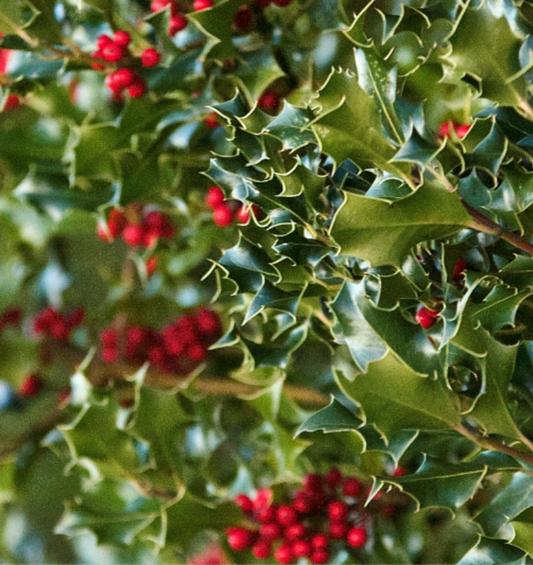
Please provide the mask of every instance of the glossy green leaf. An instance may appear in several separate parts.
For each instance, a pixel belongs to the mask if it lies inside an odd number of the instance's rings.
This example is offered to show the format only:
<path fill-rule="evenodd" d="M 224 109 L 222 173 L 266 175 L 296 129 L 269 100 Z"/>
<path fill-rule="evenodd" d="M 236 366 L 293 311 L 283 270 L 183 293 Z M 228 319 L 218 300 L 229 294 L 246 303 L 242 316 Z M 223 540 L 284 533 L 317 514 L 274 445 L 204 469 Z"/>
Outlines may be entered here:
<path fill-rule="evenodd" d="M 392 203 L 346 192 L 344 203 L 335 216 L 331 231 L 331 235 L 339 245 L 342 254 L 361 258 L 369 261 L 373 267 L 388 264 L 400 266 L 413 246 L 420 242 L 451 236 L 470 223 L 470 217 L 461 204 L 457 194 L 448 192 L 436 184 L 427 182 L 415 192 L 402 200 Z"/>

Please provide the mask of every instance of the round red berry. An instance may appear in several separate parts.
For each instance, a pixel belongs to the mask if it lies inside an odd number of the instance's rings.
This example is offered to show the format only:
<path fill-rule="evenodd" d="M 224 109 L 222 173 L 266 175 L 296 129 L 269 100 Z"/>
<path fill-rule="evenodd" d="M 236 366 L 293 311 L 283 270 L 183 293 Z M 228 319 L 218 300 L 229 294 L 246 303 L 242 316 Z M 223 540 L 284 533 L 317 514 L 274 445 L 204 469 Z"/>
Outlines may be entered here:
<path fill-rule="evenodd" d="M 38 396 L 44 386 L 42 380 L 36 375 L 29 375 L 23 382 L 20 386 L 18 390 L 18 395 L 24 398 L 29 398 Z"/>
<path fill-rule="evenodd" d="M 253 555 L 258 559 L 264 559 L 268 558 L 271 552 L 272 547 L 269 541 L 264 539 L 260 539 L 260 540 L 256 542 L 252 549 Z"/>
<path fill-rule="evenodd" d="M 291 525 L 286 528 L 285 533 L 285 537 L 287 541 L 294 541 L 298 539 L 304 538 L 306 534 L 306 528 L 304 524 L 300 522 Z"/>
<path fill-rule="evenodd" d="M 213 7 L 214 3 L 213 0 L 194 0 L 193 7 L 194 11 L 199 11 L 207 9 Z"/>
<path fill-rule="evenodd" d="M 343 488 L 343 494 L 348 497 L 356 497 L 360 495 L 363 489 L 361 482 L 358 479 L 351 477 L 344 479 Z"/>
<path fill-rule="evenodd" d="M 262 109 L 268 112 L 276 113 L 280 107 L 281 97 L 277 93 L 271 90 L 266 90 L 260 97 L 258 101 L 258 106 Z"/>
<path fill-rule="evenodd" d="M 214 129 L 218 128 L 220 124 L 219 124 L 217 116 L 218 115 L 214 112 L 204 119 L 204 124 L 210 129 Z"/>
<path fill-rule="evenodd" d="M 144 230 L 142 226 L 138 224 L 128 224 L 124 229 L 122 235 L 124 241 L 127 245 L 135 247 L 135 246 L 139 246 L 143 243 L 144 237 Z"/>
<path fill-rule="evenodd" d="M 126 68 L 121 68 L 117 70 L 114 74 L 117 82 L 123 89 L 127 88 L 133 84 L 137 77 L 136 73 L 132 69 L 124 67 Z"/>
<path fill-rule="evenodd" d="M 341 472 L 337 469 L 331 469 L 328 473 L 325 478 L 326 482 L 327 485 L 333 488 L 339 487 L 342 482 L 343 477 Z"/>
<path fill-rule="evenodd" d="M 238 527 L 229 528 L 226 532 L 227 534 L 227 540 L 229 545 L 233 550 L 238 551 L 244 551 L 250 548 L 254 541 L 255 536 L 253 532 L 244 528 Z"/>
<path fill-rule="evenodd" d="M 102 58 L 110 62 L 117 62 L 121 60 L 125 56 L 126 52 L 125 48 L 121 45 L 119 45 L 112 41 L 105 46 L 101 50 Z"/>
<path fill-rule="evenodd" d="M 122 46 L 123 47 L 127 47 L 131 41 L 131 36 L 127 31 L 121 30 L 117 30 L 114 35 L 114 42 L 118 45 Z"/>
<path fill-rule="evenodd" d="M 269 505 L 258 508 L 254 510 L 254 515 L 257 520 L 261 523 L 267 523 L 276 521 L 276 514 L 277 506 L 273 504 L 274 505 Z"/>
<path fill-rule="evenodd" d="M 276 549 L 275 554 L 275 559 L 281 564 L 288 564 L 292 562 L 294 558 L 294 554 L 292 550 L 291 546 L 284 544 Z"/>
<path fill-rule="evenodd" d="M 241 509 L 245 514 L 249 514 L 253 513 L 253 504 L 250 498 L 245 494 L 240 494 L 235 497 L 235 502 Z"/>
<path fill-rule="evenodd" d="M 272 522 L 262 524 L 259 531 L 261 536 L 265 539 L 271 540 L 280 539 L 283 537 L 283 530 L 280 524 Z"/>
<path fill-rule="evenodd" d="M 322 490 L 323 486 L 323 479 L 322 475 L 318 474 L 307 474 L 302 483 L 305 490 L 312 491 L 318 491 Z"/>
<path fill-rule="evenodd" d="M 227 205 L 223 204 L 216 207 L 213 212 L 213 220 L 215 224 L 219 227 L 228 227 L 232 223 L 234 215 L 233 211 L 227 206 Z"/>
<path fill-rule="evenodd" d="M 291 547 L 293 552 L 296 557 L 309 557 L 312 551 L 311 545 L 308 541 L 304 540 L 298 540 L 293 543 Z"/>
<path fill-rule="evenodd" d="M 309 513 L 313 508 L 313 503 L 310 496 L 305 492 L 298 492 L 293 502 L 293 508 L 299 512 L 305 514 Z"/>
<path fill-rule="evenodd" d="M 206 196 L 205 201 L 208 206 L 214 209 L 224 204 L 225 196 L 223 190 L 217 186 L 213 186 L 209 188 Z"/>
<path fill-rule="evenodd" d="M 348 514 L 349 507 L 345 502 L 341 501 L 334 501 L 329 504 L 328 509 L 328 515 L 330 519 L 334 522 L 341 522 L 345 520 Z"/>
<path fill-rule="evenodd" d="M 186 17 L 180 14 L 176 14 L 171 17 L 169 21 L 169 36 L 173 36 L 187 27 L 188 21 Z"/>
<path fill-rule="evenodd" d="M 314 550 L 322 550 L 327 551 L 329 548 L 329 542 L 328 537 L 324 534 L 318 534 L 312 535 L 311 541 L 311 545 Z"/>
<path fill-rule="evenodd" d="M 118 359 L 118 351 L 116 347 L 104 347 L 102 351 L 102 360 L 105 362 L 112 363 L 117 361 Z"/>
<path fill-rule="evenodd" d="M 157 269 L 158 263 L 158 258 L 156 257 L 151 257 L 146 260 L 145 266 L 146 270 L 146 272 L 148 277 L 152 276 L 156 269 Z"/>
<path fill-rule="evenodd" d="M 160 61 L 161 57 L 157 50 L 153 48 L 147 48 L 141 55 L 141 61 L 144 67 L 153 67 L 157 65 Z"/>
<path fill-rule="evenodd" d="M 312 564 L 316 564 L 316 565 L 328 563 L 330 556 L 328 551 L 319 549 L 320 550 L 315 550 L 311 553 L 310 560 Z"/>
<path fill-rule="evenodd" d="M 177 10 L 177 6 L 176 3 L 171 1 L 172 0 L 153 0 L 150 5 L 152 13 L 153 12 L 157 12 L 162 10 L 168 6 L 169 4 L 171 7 L 171 12 L 173 8 Z"/>
<path fill-rule="evenodd" d="M 205 346 L 199 343 L 194 344 L 190 345 L 186 352 L 186 356 L 193 361 L 198 361 L 196 362 L 202 361 L 206 358 L 207 354 L 207 350 Z"/>
<path fill-rule="evenodd" d="M 437 323 L 440 310 L 432 310 L 425 307 L 421 307 L 418 311 L 415 316 L 415 321 L 419 324 L 425 329 L 429 329 Z"/>
<path fill-rule="evenodd" d="M 249 206 L 243 205 L 239 208 L 239 209 L 236 214 L 236 218 L 239 224 L 246 224 L 249 222 L 251 213 L 250 210 Z"/>
<path fill-rule="evenodd" d="M 363 547 L 365 544 L 368 538 L 366 530 L 362 527 L 353 527 L 347 532 L 346 540 L 350 546 L 357 548 Z"/>
<path fill-rule="evenodd" d="M 276 516 L 278 523 L 284 526 L 288 526 L 297 522 L 298 518 L 298 514 L 291 506 L 285 505 L 281 505 L 277 510 Z"/>
<path fill-rule="evenodd" d="M 104 48 L 108 44 L 112 43 L 112 39 L 108 36 L 104 34 L 98 37 L 96 44 L 97 48 L 100 49 Z"/>
<path fill-rule="evenodd" d="M 106 67 L 100 62 L 95 61 L 91 63 L 91 67 L 95 70 L 102 70 Z M 101 50 L 97 50 L 91 54 L 91 58 L 92 57 L 96 59 L 104 59 L 103 55 Z"/>
<path fill-rule="evenodd" d="M 234 23 L 236 27 L 242 30 L 246 30 L 250 27 L 252 19 L 252 13 L 247 5 L 242 5 L 236 13 L 234 19 Z"/>
<path fill-rule="evenodd" d="M 140 77 L 136 77 L 134 81 L 128 89 L 128 93 L 131 98 L 139 98 L 145 95 L 147 91 L 147 86 L 145 80 Z"/>
<path fill-rule="evenodd" d="M 117 74 L 118 73 L 112 73 L 108 75 L 107 75 L 104 82 L 109 89 L 114 92 L 121 92 L 124 88 Z"/>
<path fill-rule="evenodd" d="M 343 539 L 348 531 L 348 524 L 344 522 L 334 522 L 329 524 L 328 528 L 328 532 L 331 538 L 336 539 Z"/>

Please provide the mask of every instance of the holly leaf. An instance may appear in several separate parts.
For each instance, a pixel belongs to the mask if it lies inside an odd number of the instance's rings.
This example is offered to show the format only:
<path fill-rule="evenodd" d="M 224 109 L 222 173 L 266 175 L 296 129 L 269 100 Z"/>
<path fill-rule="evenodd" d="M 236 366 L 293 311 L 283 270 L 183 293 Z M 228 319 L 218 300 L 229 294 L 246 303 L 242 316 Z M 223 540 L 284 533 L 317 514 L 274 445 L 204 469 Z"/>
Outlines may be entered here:
<path fill-rule="evenodd" d="M 478 489 L 487 471 L 486 467 L 479 468 L 477 464 L 466 463 L 453 465 L 444 465 L 427 458 L 416 473 L 394 478 L 382 478 L 381 481 L 399 486 L 402 491 L 408 493 L 415 501 L 418 509 L 433 506 L 442 506 L 454 510 L 464 505 L 474 494 Z"/>
<path fill-rule="evenodd" d="M 450 39 L 453 49 L 447 58 L 457 69 L 480 79 L 484 97 L 491 99 L 502 105 L 520 107 L 527 95 L 527 85 L 524 76 L 520 76 L 521 67 L 519 57 L 521 41 L 511 29 L 507 19 L 503 16 L 495 18 L 486 2 L 478 5 L 476 9 L 468 8 L 462 16 L 454 33 Z M 490 42 L 486 41 L 488 37 L 492 38 Z"/>
<path fill-rule="evenodd" d="M 531 557 L 533 557 L 533 508 L 528 508 L 515 517 L 510 523 L 513 527 L 514 531 L 514 536 L 509 541 L 509 543 L 523 550 Z"/>
<path fill-rule="evenodd" d="M 471 223 L 471 219 L 461 203 L 457 193 L 447 191 L 435 183 L 426 182 L 421 187 L 405 198 L 391 202 L 351 193 L 345 193 L 345 200 L 335 215 L 330 230 L 330 234 L 339 246 L 341 254 L 361 258 L 369 261 L 373 267 L 389 264 L 400 266 L 415 245 L 424 241 L 449 237 Z"/>
<path fill-rule="evenodd" d="M 460 422 L 460 416 L 449 393 L 441 381 L 423 377 L 409 368 L 389 352 L 383 359 L 369 364 L 367 373 L 356 375 L 352 381 L 337 378 L 337 382 L 345 394 L 361 407 L 368 421 L 388 438 L 400 429 L 446 429 L 457 426 Z"/>
<path fill-rule="evenodd" d="M 476 546 L 466 553 L 457 565 L 491 565 L 495 563 L 504 563 L 507 565 L 524 565 L 528 563 L 527 556 L 520 550 L 509 545 L 506 541 L 480 536 Z"/>

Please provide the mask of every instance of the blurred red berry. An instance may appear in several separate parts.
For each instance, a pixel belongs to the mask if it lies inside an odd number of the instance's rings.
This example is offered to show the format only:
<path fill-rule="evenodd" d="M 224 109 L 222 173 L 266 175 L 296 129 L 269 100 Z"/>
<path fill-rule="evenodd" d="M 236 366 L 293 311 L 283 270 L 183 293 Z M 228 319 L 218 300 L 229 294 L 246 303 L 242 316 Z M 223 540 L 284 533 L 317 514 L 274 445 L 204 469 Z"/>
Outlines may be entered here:
<path fill-rule="evenodd" d="M 219 124 L 217 116 L 218 115 L 214 112 L 213 112 L 203 120 L 204 124 L 210 129 L 214 129 L 218 128 L 220 124 Z"/>
<path fill-rule="evenodd" d="M 319 534 L 312 535 L 310 543 L 313 549 L 318 550 L 329 550 L 329 542 L 328 537 L 324 534 Z"/>
<path fill-rule="evenodd" d="M 224 192 L 219 186 L 213 186 L 209 188 L 205 200 L 206 204 L 213 209 L 219 206 L 223 205 L 225 198 Z"/>
<path fill-rule="evenodd" d="M 124 229 L 122 235 L 124 241 L 127 245 L 135 247 L 135 246 L 139 246 L 143 243 L 144 235 L 144 231 L 142 226 L 138 224 L 128 224 Z"/>
<path fill-rule="evenodd" d="M 111 42 L 101 49 L 102 58 L 110 62 L 117 62 L 121 60 L 126 54 L 126 50 L 123 46 L 118 44 L 114 42 Z"/>
<path fill-rule="evenodd" d="M 302 484 L 305 490 L 310 491 L 321 491 L 323 487 L 323 476 L 319 474 L 309 474 L 305 476 Z"/>
<path fill-rule="evenodd" d="M 251 213 L 250 211 L 250 207 L 246 205 L 242 205 L 239 209 L 236 214 L 236 219 L 238 223 L 242 224 L 246 224 L 249 222 Z"/>
<path fill-rule="evenodd" d="M 222 204 L 214 208 L 213 215 L 212 215 L 214 223 L 219 227 L 228 227 L 233 222 L 234 214 L 232 210 L 226 205 Z"/>
<path fill-rule="evenodd" d="M 287 541 L 294 541 L 298 539 L 304 538 L 306 534 L 306 528 L 304 524 L 300 522 L 298 522 L 288 526 L 285 531 L 285 537 Z"/>
<path fill-rule="evenodd" d="M 308 541 L 304 540 L 297 540 L 291 545 L 293 553 L 296 557 L 310 557 L 312 550 L 311 545 Z"/>
<path fill-rule="evenodd" d="M 160 61 L 161 57 L 157 50 L 153 48 L 147 48 L 141 55 L 141 61 L 144 67 L 153 67 L 157 65 Z"/>
<path fill-rule="evenodd" d="M 452 129 L 458 138 L 462 138 L 465 137 L 472 125 L 465 124 L 461 125 L 451 121 L 449 121 L 440 125 L 439 130 L 439 135 L 442 137 L 452 137 Z"/>
<path fill-rule="evenodd" d="M 235 502 L 241 509 L 245 514 L 249 514 L 253 513 L 253 505 L 252 501 L 247 495 L 243 494 L 240 494 L 235 497 Z"/>
<path fill-rule="evenodd" d="M 269 522 L 261 525 L 259 532 L 262 538 L 269 540 L 281 539 L 283 536 L 283 529 L 281 525 L 275 522 Z"/>
<path fill-rule="evenodd" d="M 344 479 L 343 486 L 343 494 L 348 497 L 355 497 L 359 496 L 362 492 L 363 488 L 361 483 L 358 479 L 351 477 Z"/>
<path fill-rule="evenodd" d="M 145 80 L 137 76 L 132 84 L 128 87 L 128 93 L 131 98 L 139 98 L 145 95 L 147 91 L 147 86 Z"/>
<path fill-rule="evenodd" d="M 42 390 L 44 385 L 41 379 L 36 375 L 30 375 L 23 381 L 18 390 L 19 395 L 24 398 L 37 397 Z"/>
<path fill-rule="evenodd" d="M 172 36 L 186 28 L 188 24 L 188 20 L 185 16 L 178 14 L 171 16 L 169 23 L 169 35 Z"/>
<path fill-rule="evenodd" d="M 415 321 L 425 329 L 429 329 L 437 323 L 440 310 L 431 310 L 425 307 L 421 307 L 418 311 L 415 316 Z"/>
<path fill-rule="evenodd" d="M 101 50 L 102 49 L 109 44 L 113 42 L 113 40 L 108 36 L 104 34 L 103 34 L 98 37 L 98 38 L 96 42 L 97 49 Z"/>
<path fill-rule="evenodd" d="M 314 564 L 318 565 L 320 564 L 324 564 L 328 562 L 330 558 L 329 552 L 328 551 L 319 549 L 320 550 L 315 550 L 311 553 L 310 558 L 311 563 Z"/>
<path fill-rule="evenodd" d="M 122 47 L 127 47 L 131 41 L 131 36 L 127 31 L 121 30 L 117 30 L 114 35 L 114 43 Z"/>
<path fill-rule="evenodd" d="M 399 466 L 394 470 L 393 475 L 395 477 L 400 477 L 406 475 L 408 472 L 406 468 L 402 466 Z"/>
<path fill-rule="evenodd" d="M 366 530 L 362 527 L 354 527 L 349 530 L 347 534 L 346 539 L 349 545 L 356 548 L 359 548 L 364 546 L 367 540 L 368 536 Z"/>
<path fill-rule="evenodd" d="M 234 527 L 226 529 L 227 539 L 228 543 L 231 548 L 236 551 L 244 551 L 251 548 L 254 541 L 255 536 L 253 532 L 244 528 L 238 527 Z"/>
<path fill-rule="evenodd" d="M 6 112 L 13 110 L 19 107 L 20 105 L 20 98 L 16 95 L 12 94 L 8 96 L 7 97 L 4 104 L 3 111 Z"/>
<path fill-rule="evenodd" d="M 158 258 L 156 257 L 151 257 L 146 260 L 145 266 L 146 270 L 146 272 L 148 277 L 151 277 L 157 268 L 158 264 Z"/>
<path fill-rule="evenodd" d="M 328 515 L 330 519 L 334 522 L 339 522 L 345 520 L 348 514 L 349 508 L 347 504 L 342 501 L 338 500 L 331 502 L 328 506 Z"/>
<path fill-rule="evenodd" d="M 347 532 L 349 527 L 347 523 L 343 522 L 334 522 L 329 524 L 328 528 L 328 532 L 331 538 L 336 539 L 343 539 Z"/>
<path fill-rule="evenodd" d="M 326 484 L 331 487 L 334 488 L 339 487 L 342 482 L 343 477 L 341 472 L 337 469 L 331 469 L 328 473 L 325 478 Z"/>
<path fill-rule="evenodd" d="M 291 546 L 284 544 L 277 548 L 274 555 L 276 560 L 281 564 L 287 564 L 291 563 L 294 559 L 294 554 L 292 550 Z"/>
<path fill-rule="evenodd" d="M 272 547 L 269 541 L 264 539 L 260 539 L 260 540 L 256 542 L 252 549 L 253 555 L 258 559 L 264 559 L 268 558 L 271 552 Z"/>
<path fill-rule="evenodd" d="M 464 279 L 464 272 L 467 268 L 467 261 L 464 259 L 458 259 L 454 267 L 453 274 L 453 280 L 456 285 L 461 283 Z"/>
<path fill-rule="evenodd" d="M 194 11 L 199 11 L 207 9 L 213 7 L 214 3 L 213 0 L 194 0 L 193 7 Z"/>
<path fill-rule="evenodd" d="M 250 27 L 252 19 L 252 14 L 249 7 L 246 5 L 242 5 L 236 13 L 234 19 L 234 23 L 236 27 L 242 30 L 246 30 Z"/>
<path fill-rule="evenodd" d="M 290 506 L 286 505 L 282 505 L 277 509 L 276 518 L 278 523 L 284 526 L 288 526 L 293 524 L 297 522 L 298 518 L 298 515 L 295 509 Z"/>
<path fill-rule="evenodd" d="M 265 90 L 261 95 L 258 100 L 258 105 L 261 109 L 271 113 L 276 113 L 278 110 L 281 102 L 281 98 L 278 93 L 271 90 Z"/>

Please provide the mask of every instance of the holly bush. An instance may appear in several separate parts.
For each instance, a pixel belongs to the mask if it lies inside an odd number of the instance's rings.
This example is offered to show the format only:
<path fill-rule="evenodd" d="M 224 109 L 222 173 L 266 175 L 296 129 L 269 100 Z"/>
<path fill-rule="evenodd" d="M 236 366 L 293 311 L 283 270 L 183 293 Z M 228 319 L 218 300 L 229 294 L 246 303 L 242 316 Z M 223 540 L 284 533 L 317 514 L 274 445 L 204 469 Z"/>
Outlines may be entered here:
<path fill-rule="evenodd" d="M 533 209 L 532 4 L 519 0 L 0 0 L 0 561 L 4 563 L 417 563 L 533 563 Z"/>

